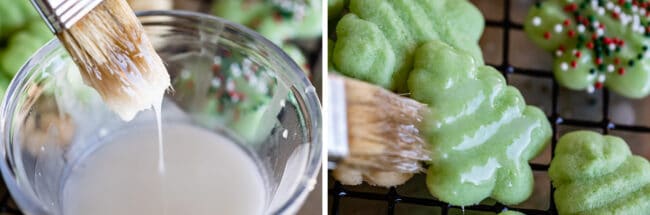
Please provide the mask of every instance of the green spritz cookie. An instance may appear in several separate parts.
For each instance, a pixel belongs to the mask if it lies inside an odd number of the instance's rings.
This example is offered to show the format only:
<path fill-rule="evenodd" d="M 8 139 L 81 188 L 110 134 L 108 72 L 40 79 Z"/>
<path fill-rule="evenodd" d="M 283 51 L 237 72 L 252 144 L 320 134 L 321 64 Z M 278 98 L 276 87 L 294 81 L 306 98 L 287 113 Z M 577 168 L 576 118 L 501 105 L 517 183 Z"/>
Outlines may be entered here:
<path fill-rule="evenodd" d="M 554 195 L 556 204 L 559 214 L 563 215 L 580 214 L 596 215 L 601 214 L 647 214 L 650 210 L 650 163 L 642 157 L 632 155 L 628 146 L 623 139 L 614 136 L 604 135 L 590 131 L 576 131 L 564 135 L 560 139 L 555 150 L 555 156 L 551 162 L 549 170 L 549 175 L 556 190 Z"/>
<path fill-rule="evenodd" d="M 616 0 L 601 0 L 597 1 L 585 0 L 550 0 L 537 4 L 531 8 L 524 24 L 524 29 L 530 39 L 545 50 L 553 52 L 555 57 L 553 67 L 554 75 L 560 84 L 570 89 L 591 91 L 606 87 L 624 96 L 632 98 L 639 98 L 644 97 L 650 93 L 650 60 L 648 60 L 648 47 L 650 43 L 650 2 L 646 1 Z"/>
<path fill-rule="evenodd" d="M 526 214 L 517 211 L 509 210 L 508 211 L 504 211 L 498 214 L 499 215 L 524 215 Z"/>
<path fill-rule="evenodd" d="M 534 179 L 528 161 L 536 156 L 545 146 L 551 135 L 551 129 L 544 113 L 538 108 L 526 105 L 524 99 L 517 89 L 507 85 L 502 75 L 496 70 L 477 61 L 469 54 L 440 41 L 434 40 L 418 48 L 414 58 L 414 69 L 409 76 L 408 83 L 412 98 L 428 104 L 432 113 L 424 119 L 424 125 L 419 127 L 424 134 L 427 142 L 431 144 L 432 159 L 427 174 L 427 186 L 432 195 L 451 204 L 463 206 L 477 204 L 482 200 L 489 197 L 508 205 L 520 203 L 527 199 L 533 191 Z"/>
<path fill-rule="evenodd" d="M 484 28 L 484 20 L 477 8 L 465 0 L 349 0 L 349 12 L 338 23 L 336 29 L 337 38 L 333 51 L 332 60 L 336 69 L 345 75 L 373 83 L 392 90 L 405 92 L 408 73 L 412 68 L 412 57 L 416 48 L 423 43 L 436 39 L 441 40 L 458 49 L 469 53 L 475 61 L 482 63 L 482 55 L 478 44 L 478 40 Z"/>

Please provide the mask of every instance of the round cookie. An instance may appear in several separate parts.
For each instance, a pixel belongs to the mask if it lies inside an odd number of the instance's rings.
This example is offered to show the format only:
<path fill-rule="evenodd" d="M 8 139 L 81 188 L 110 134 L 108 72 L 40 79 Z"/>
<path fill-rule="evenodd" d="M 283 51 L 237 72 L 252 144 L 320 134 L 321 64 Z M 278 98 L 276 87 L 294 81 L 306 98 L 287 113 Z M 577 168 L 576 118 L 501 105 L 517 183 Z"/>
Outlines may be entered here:
<path fill-rule="evenodd" d="M 573 90 L 586 90 L 590 92 L 605 87 L 622 95 L 631 98 L 639 98 L 644 97 L 650 93 L 650 63 L 648 49 L 650 42 L 650 2 L 623 0 L 600 0 L 596 1 L 584 0 L 549 0 L 537 4 L 531 8 L 524 24 L 524 29 L 530 39 L 542 48 L 553 53 L 554 57 L 553 70 L 556 79 L 561 85 Z"/>

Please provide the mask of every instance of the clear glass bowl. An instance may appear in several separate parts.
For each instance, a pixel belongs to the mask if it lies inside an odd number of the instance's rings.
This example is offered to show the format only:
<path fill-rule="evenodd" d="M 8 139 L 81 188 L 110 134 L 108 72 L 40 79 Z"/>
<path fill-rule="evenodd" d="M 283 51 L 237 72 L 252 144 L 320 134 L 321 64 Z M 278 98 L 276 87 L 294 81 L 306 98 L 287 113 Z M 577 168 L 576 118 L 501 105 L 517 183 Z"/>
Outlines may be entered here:
<path fill-rule="evenodd" d="M 292 60 L 276 46 L 253 31 L 219 18 L 190 12 L 174 11 L 145 11 L 138 14 L 150 39 L 165 63 L 172 79 L 173 91 L 166 95 L 162 110 L 162 123 L 185 120 L 194 125 L 229 134 L 258 161 L 266 180 L 268 200 L 266 214 L 289 214 L 297 211 L 307 195 L 314 187 L 321 160 L 321 112 L 315 89 Z M 26 214 L 62 214 L 61 197 L 67 173 L 82 157 L 102 143 L 102 139 L 113 133 L 152 123 L 152 111 L 141 112 L 132 122 L 123 122 L 100 101 L 97 93 L 81 83 L 76 68 L 58 40 L 53 40 L 40 49 L 20 70 L 10 85 L 2 104 L 1 120 L 2 144 L 0 148 L 3 158 L 0 165 L 5 182 L 17 204 Z"/>

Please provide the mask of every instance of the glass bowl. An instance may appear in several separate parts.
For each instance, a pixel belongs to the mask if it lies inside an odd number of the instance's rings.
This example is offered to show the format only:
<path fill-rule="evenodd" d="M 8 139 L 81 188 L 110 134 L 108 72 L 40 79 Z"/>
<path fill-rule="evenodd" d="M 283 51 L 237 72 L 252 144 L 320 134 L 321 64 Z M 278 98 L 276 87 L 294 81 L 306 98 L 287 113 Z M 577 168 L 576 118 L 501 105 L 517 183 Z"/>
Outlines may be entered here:
<path fill-rule="evenodd" d="M 151 41 L 166 65 L 172 81 L 172 89 L 165 97 L 162 109 L 162 126 L 180 121 L 228 136 L 256 160 L 266 188 L 262 195 L 267 195 L 264 214 L 291 214 L 299 209 L 308 192 L 314 188 L 321 158 L 321 113 L 316 91 L 296 64 L 275 45 L 249 29 L 219 18 L 191 12 L 175 11 L 143 11 L 138 15 Z M 74 65 L 58 40 L 53 40 L 40 49 L 21 69 L 13 80 L 2 103 L 0 130 L 3 138 L 0 152 L 3 157 L 0 167 L 7 187 L 23 212 L 30 214 L 63 214 L 62 192 L 69 173 L 78 167 L 113 134 L 143 127 L 155 125 L 153 110 L 143 111 L 132 121 L 126 123 L 106 108 L 95 91 L 83 84 Z"/>

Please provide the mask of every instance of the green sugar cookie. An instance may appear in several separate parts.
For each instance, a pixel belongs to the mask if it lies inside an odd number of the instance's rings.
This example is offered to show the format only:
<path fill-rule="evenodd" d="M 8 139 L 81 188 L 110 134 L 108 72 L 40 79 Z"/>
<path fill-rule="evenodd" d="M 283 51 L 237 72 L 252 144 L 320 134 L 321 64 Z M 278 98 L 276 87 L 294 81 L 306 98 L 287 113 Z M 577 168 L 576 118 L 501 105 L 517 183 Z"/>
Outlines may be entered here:
<path fill-rule="evenodd" d="M 0 39 L 8 36 L 28 23 L 30 20 L 37 19 L 38 14 L 31 4 L 29 0 L 0 0 Z"/>
<path fill-rule="evenodd" d="M 591 92 L 602 87 L 606 87 L 624 96 L 632 98 L 639 98 L 647 96 L 650 92 L 650 60 L 648 60 L 648 47 L 650 43 L 650 2 L 645 1 L 613 0 L 608 1 L 604 0 L 597 1 L 583 0 L 550 0 L 537 4 L 531 8 L 524 24 L 524 29 L 530 39 L 542 48 L 553 53 L 555 57 L 553 67 L 554 74 L 558 82 L 565 87 L 576 90 L 586 90 Z"/>
<path fill-rule="evenodd" d="M 392 1 L 378 0 L 350 0 L 349 5 L 350 13 L 346 14 L 338 23 L 336 29 L 337 38 L 333 51 L 332 60 L 336 69 L 345 75 L 373 83 L 392 90 L 405 92 L 408 73 L 412 68 L 412 57 L 416 48 L 423 43 L 436 39 L 441 40 L 458 49 L 469 53 L 477 63 L 482 63 L 482 55 L 478 44 L 478 40 L 484 28 L 484 20 L 478 9 L 465 0 L 396 0 Z"/>
<path fill-rule="evenodd" d="M 281 44 L 287 40 L 292 39 L 296 39 L 315 38 L 321 36 L 322 31 L 322 27 L 321 23 L 322 19 L 321 4 L 320 0 L 293 1 L 285 0 L 276 0 L 272 1 L 266 0 L 219 0 L 214 3 L 212 9 L 214 15 L 248 26 L 276 44 Z"/>
<path fill-rule="evenodd" d="M 6 77 L 13 77 L 24 63 L 44 44 L 54 37 L 43 21 L 39 19 L 34 19 L 36 20 L 30 21 L 28 25 L 19 31 L 10 36 L 7 43 L 9 45 L 0 51 L 0 70 L 6 73 Z"/>
<path fill-rule="evenodd" d="M 431 144 L 432 158 L 427 176 L 427 185 L 432 195 L 451 204 L 464 206 L 476 204 L 489 197 L 508 205 L 520 203 L 528 198 L 533 190 L 533 177 L 531 169 L 527 162 L 534 157 L 543 149 L 550 138 L 551 129 L 544 113 L 536 107 L 527 106 L 522 96 L 516 88 L 507 85 L 502 75 L 492 67 L 484 66 L 470 55 L 441 41 L 434 40 L 418 48 L 414 58 L 414 69 L 409 76 L 408 83 L 412 98 L 428 104 L 432 113 L 426 117 L 421 127 L 427 142 Z"/>
<path fill-rule="evenodd" d="M 499 215 L 525 215 L 525 214 L 520 212 L 511 210 L 506 210 L 508 211 L 504 211 L 498 214 Z"/>
<path fill-rule="evenodd" d="M 576 131 L 564 135 L 560 139 L 555 150 L 555 156 L 551 162 L 549 170 L 549 175 L 556 190 L 554 196 L 559 215 L 582 214 L 596 215 L 601 214 L 647 214 L 650 210 L 650 163 L 642 157 L 632 155 L 628 146 L 623 139 L 614 136 L 604 135 L 590 131 Z"/>

